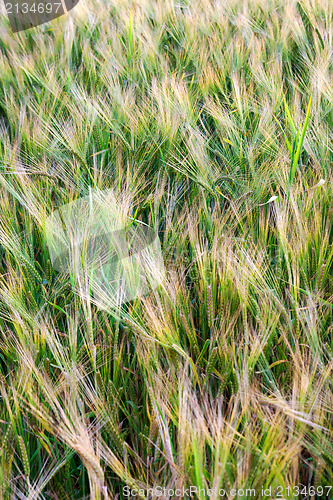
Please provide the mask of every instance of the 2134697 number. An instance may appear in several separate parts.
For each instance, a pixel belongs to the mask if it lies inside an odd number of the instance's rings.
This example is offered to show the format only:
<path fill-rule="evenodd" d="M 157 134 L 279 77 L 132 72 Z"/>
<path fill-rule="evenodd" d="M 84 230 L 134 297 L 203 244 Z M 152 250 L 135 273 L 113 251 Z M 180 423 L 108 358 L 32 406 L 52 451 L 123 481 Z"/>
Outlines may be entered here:
<path fill-rule="evenodd" d="M 322 496 L 327 498 L 330 493 L 333 486 L 316 486 L 318 487 L 312 486 L 299 486 L 289 487 L 283 488 L 282 486 L 278 486 L 276 492 L 276 498 L 285 498 L 285 496 L 289 497 L 291 495 L 295 497 L 300 496 L 313 497 L 315 494 L 317 498 Z"/>
<path fill-rule="evenodd" d="M 36 14 L 37 13 L 42 14 L 46 13 L 49 14 L 53 13 L 57 14 L 62 4 L 60 3 L 52 3 L 48 2 L 48 3 L 41 2 L 39 3 L 35 3 L 31 4 L 25 3 L 20 4 L 18 3 L 13 4 L 11 3 L 6 3 L 5 6 L 7 14 L 25 14 L 32 13 Z"/>

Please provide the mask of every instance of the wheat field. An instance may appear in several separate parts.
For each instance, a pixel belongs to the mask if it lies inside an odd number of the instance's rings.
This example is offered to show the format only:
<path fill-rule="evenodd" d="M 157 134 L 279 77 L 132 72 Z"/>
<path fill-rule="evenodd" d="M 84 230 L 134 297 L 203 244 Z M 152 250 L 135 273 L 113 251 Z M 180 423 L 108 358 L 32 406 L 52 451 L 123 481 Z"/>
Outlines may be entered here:
<path fill-rule="evenodd" d="M 0 19 L 0 499 L 118 500 L 126 498 L 185 498 L 189 487 L 194 499 L 244 498 L 333 499 L 333 345 L 332 328 L 333 282 L 332 264 L 333 122 L 333 4 L 331 0 L 82 0 L 72 12 L 41 27 L 13 34 L 5 14 Z M 149 225 L 159 235 L 166 272 L 164 284 L 116 309 L 105 311 L 71 273 L 57 272 L 52 265 L 44 231 L 45 219 L 60 207 L 89 193 L 90 189 L 113 190 L 126 216 Z"/>

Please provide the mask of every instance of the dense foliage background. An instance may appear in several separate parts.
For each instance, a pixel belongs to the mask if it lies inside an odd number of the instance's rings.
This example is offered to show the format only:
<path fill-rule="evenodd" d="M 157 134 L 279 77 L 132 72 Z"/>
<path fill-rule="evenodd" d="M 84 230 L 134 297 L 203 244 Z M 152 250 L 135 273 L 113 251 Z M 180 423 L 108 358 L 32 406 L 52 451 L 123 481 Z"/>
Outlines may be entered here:
<path fill-rule="evenodd" d="M 13 35 L 5 14 L 0 20 L 0 331 L 0 497 L 6 499 L 83 499 L 124 498 L 123 487 L 144 488 L 189 486 L 257 489 L 271 487 L 275 499 L 278 486 L 333 486 L 332 294 L 333 84 L 333 3 L 328 0 L 215 0 L 134 0 L 82 2 L 70 14 L 43 26 Z M 127 214 L 152 226 L 160 235 L 167 274 L 165 285 L 117 311 L 104 312 L 78 288 L 72 276 L 53 271 L 42 227 L 46 218 L 53 210 L 87 193 L 89 188 L 114 189 Z"/>

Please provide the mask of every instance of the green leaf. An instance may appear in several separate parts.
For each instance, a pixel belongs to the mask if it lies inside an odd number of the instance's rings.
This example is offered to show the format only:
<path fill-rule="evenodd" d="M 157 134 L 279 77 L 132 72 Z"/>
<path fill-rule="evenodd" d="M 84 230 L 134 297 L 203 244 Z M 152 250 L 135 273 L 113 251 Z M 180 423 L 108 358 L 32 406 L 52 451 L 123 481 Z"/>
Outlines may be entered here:
<path fill-rule="evenodd" d="M 290 112 L 286 101 L 285 96 L 282 98 L 284 99 L 285 111 L 286 119 L 287 119 L 292 130 L 294 136 L 296 136 L 296 128 L 295 124 L 293 120 Z"/>
<path fill-rule="evenodd" d="M 298 138 L 300 133 L 301 127 L 299 128 L 294 144 L 292 159 L 291 166 L 289 174 L 288 189 L 288 199 L 290 194 L 290 188 L 296 173 L 296 170 L 298 165 L 301 152 L 306 132 L 308 125 L 312 100 L 312 93 L 310 99 L 307 110 L 306 116 L 301 134 L 299 140 Z"/>

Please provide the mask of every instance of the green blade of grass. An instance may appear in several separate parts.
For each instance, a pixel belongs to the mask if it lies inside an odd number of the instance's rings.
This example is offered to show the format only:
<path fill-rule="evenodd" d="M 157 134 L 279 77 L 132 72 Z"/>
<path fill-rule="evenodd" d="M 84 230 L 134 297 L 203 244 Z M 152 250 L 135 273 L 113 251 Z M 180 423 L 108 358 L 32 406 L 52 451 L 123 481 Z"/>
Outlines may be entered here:
<path fill-rule="evenodd" d="M 312 95 L 311 95 L 307 110 L 306 116 L 299 140 L 298 138 L 300 133 L 301 127 L 299 129 L 297 133 L 296 139 L 294 143 L 294 146 L 290 171 L 289 173 L 288 188 L 288 196 L 290 192 L 291 185 L 295 176 L 304 140 L 306 132 L 308 125 L 312 100 Z"/>

